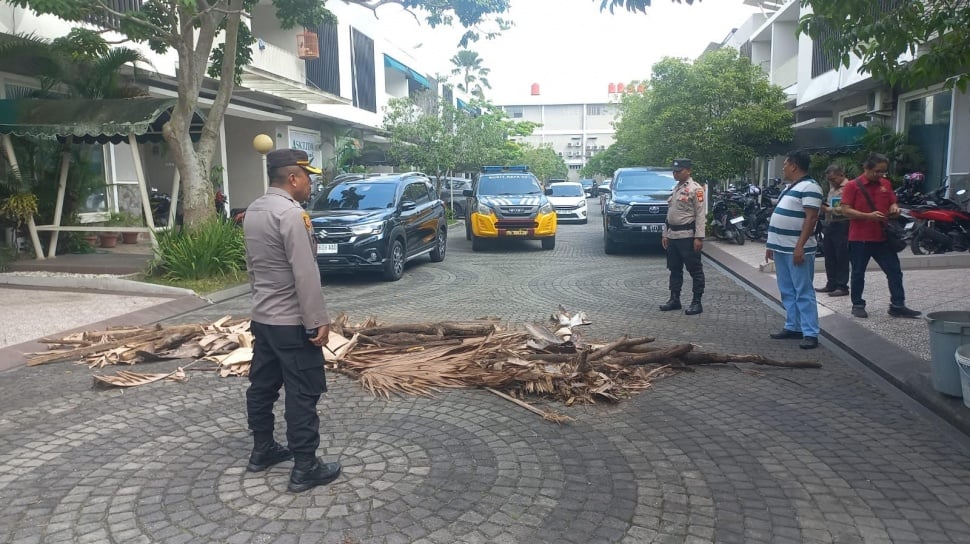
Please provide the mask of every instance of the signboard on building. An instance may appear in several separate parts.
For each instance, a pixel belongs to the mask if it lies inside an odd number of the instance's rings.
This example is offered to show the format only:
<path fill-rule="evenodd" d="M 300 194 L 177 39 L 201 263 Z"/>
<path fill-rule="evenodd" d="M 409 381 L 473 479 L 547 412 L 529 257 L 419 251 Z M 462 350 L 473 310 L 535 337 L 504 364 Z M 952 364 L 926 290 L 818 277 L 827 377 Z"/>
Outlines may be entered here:
<path fill-rule="evenodd" d="M 305 151 L 308 155 L 311 165 L 322 168 L 321 145 L 321 138 L 319 132 L 310 131 L 293 128 L 289 128 L 289 147 Z"/>

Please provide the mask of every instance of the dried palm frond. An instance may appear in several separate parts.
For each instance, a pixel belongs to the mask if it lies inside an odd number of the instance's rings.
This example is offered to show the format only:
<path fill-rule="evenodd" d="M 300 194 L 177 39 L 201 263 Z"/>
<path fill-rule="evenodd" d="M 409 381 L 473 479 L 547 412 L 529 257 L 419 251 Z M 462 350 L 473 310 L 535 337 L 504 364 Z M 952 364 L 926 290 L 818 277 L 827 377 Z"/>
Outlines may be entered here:
<path fill-rule="evenodd" d="M 182 381 L 187 379 L 183 368 L 178 368 L 177 370 L 169 373 L 138 373 L 129 371 L 121 370 L 112 376 L 108 375 L 94 375 L 93 377 L 96 383 L 104 384 L 116 387 L 133 387 L 163 380 Z"/>

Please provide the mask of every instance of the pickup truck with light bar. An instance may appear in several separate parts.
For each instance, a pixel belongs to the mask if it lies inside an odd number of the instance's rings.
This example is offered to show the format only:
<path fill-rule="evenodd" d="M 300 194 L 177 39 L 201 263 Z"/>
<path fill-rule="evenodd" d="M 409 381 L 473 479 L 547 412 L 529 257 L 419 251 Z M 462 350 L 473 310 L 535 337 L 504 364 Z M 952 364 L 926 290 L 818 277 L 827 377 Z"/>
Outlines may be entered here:
<path fill-rule="evenodd" d="M 524 166 L 484 166 L 472 188 L 463 192 L 466 199 L 465 220 L 466 238 L 471 241 L 473 251 L 480 251 L 487 240 L 509 239 L 514 238 L 540 241 L 542 249 L 551 250 L 555 248 L 557 220 L 555 209 L 547 198 L 551 191 L 543 188 L 542 183 Z"/>

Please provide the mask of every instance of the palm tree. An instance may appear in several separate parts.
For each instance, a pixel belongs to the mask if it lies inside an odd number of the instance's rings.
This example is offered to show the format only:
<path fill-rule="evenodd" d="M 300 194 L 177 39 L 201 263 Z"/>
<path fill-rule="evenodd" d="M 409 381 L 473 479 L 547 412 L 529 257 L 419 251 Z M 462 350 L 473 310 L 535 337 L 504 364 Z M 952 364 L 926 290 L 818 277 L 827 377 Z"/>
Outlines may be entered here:
<path fill-rule="evenodd" d="M 466 49 L 462 49 L 454 56 L 450 60 L 456 66 L 452 71 L 453 75 L 461 76 L 462 80 L 456 85 L 459 90 L 468 93 L 481 99 L 484 99 L 484 88 L 491 89 L 491 87 L 487 77 L 491 69 L 483 67 L 483 61 L 477 52 Z"/>

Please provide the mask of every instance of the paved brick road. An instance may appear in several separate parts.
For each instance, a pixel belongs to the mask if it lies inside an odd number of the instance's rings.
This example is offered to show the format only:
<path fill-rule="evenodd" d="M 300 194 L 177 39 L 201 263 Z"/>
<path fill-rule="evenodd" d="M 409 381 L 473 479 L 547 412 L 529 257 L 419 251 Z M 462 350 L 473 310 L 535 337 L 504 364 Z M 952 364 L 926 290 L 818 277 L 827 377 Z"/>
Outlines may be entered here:
<path fill-rule="evenodd" d="M 970 542 L 970 453 L 948 434 L 822 348 L 810 354 L 826 364 L 822 370 L 782 370 L 741 365 L 702 369 L 663 380 L 636 398 L 613 406 L 559 408 L 577 420 L 558 427 L 484 391 L 454 391 L 432 399 L 375 399 L 345 378 L 331 374 L 330 393 L 321 401 L 323 454 L 344 464 L 346 474 L 334 484 L 297 495 L 285 492 L 289 463 L 254 476 L 243 470 L 250 443 L 244 417 L 245 380 L 196 373 L 184 384 L 155 384 L 125 391 L 91 389 L 90 370 L 67 364 L 17 369 L 0 375 L 0 542 L 331 542 L 335 543 L 406 542 L 631 542 Z M 454 232 L 444 263 L 417 262 L 399 283 L 388 284 L 376 278 L 332 277 L 325 282 L 331 308 L 359 320 L 371 314 L 390 322 L 501 317 L 515 321 L 545 321 L 558 304 L 590 314 L 589 338 L 611 339 L 623 333 L 694 342 L 721 351 L 804 359 L 796 343 L 766 340 L 782 318 L 731 279 L 709 267 L 705 314 L 693 317 L 655 311 L 667 296 L 663 257 L 655 250 L 608 257 L 602 253 L 599 225 L 563 226 L 555 252 L 541 251 L 535 241 L 472 254 L 462 232 Z M 249 312 L 244 296 L 170 321 L 195 322 Z M 141 370 L 171 368 L 173 364 L 157 363 Z"/>

